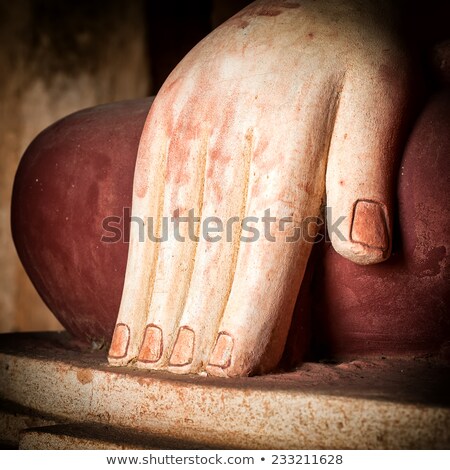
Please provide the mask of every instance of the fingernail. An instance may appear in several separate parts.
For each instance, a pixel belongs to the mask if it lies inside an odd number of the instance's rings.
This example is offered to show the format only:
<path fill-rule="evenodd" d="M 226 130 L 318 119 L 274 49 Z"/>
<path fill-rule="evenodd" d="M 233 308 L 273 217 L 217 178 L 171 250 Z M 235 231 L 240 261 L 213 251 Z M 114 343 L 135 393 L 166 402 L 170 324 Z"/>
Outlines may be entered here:
<path fill-rule="evenodd" d="M 175 344 L 174 348 L 171 355 L 169 364 L 175 366 L 182 366 L 187 365 L 191 363 L 193 359 L 193 352 L 194 348 L 195 334 L 193 330 L 186 326 L 184 326 L 179 329 L 177 338 Z"/>
<path fill-rule="evenodd" d="M 233 348 L 234 342 L 233 338 L 229 334 L 221 332 L 218 337 L 212 354 L 208 365 L 220 367 L 224 369 L 230 366 L 231 360 L 231 356 Z"/>
<path fill-rule="evenodd" d="M 127 324 L 120 323 L 116 325 L 111 345 L 109 352 L 109 357 L 118 359 L 126 356 L 128 349 L 130 337 L 130 330 Z"/>
<path fill-rule="evenodd" d="M 138 361 L 145 362 L 156 362 L 161 358 L 163 349 L 163 342 L 162 329 L 154 325 L 147 325 L 145 332 L 143 341 L 139 352 Z"/>
<path fill-rule="evenodd" d="M 368 246 L 368 247 L 385 251 L 389 248 L 389 237 L 386 218 L 387 211 L 385 206 L 378 202 L 367 200 L 358 200 L 354 208 L 354 211 L 351 232 L 351 241 L 359 243 Z"/>

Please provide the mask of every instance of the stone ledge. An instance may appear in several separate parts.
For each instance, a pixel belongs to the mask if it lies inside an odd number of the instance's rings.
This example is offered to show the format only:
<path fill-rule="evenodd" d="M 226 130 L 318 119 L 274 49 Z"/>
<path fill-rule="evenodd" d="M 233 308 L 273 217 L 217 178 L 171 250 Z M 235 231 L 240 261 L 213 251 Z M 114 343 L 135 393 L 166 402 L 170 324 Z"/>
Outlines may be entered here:
<path fill-rule="evenodd" d="M 28 409 L 11 402 L 7 402 L 0 400 L 0 433 L 1 439 L 7 443 L 12 443 L 17 446 L 19 442 L 21 431 L 25 429 L 30 428 L 53 425 L 55 422 L 52 418 L 47 418 L 33 410 Z"/>
<path fill-rule="evenodd" d="M 57 450 L 140 450 L 183 449 L 192 448 L 191 446 L 187 447 L 184 442 L 166 438 L 155 437 L 146 433 L 141 433 L 127 429 L 117 429 L 108 425 L 88 424 L 65 424 L 24 429 L 20 434 L 19 449 L 26 450 L 50 449 Z"/>
<path fill-rule="evenodd" d="M 350 362 L 336 365 L 307 363 L 294 372 L 250 378 L 231 379 L 191 376 L 178 376 L 162 372 L 150 372 L 134 369 L 108 367 L 105 351 L 84 351 L 69 341 L 65 334 L 44 333 L 40 334 L 0 334 L 0 397 L 59 421 L 90 425 L 105 425 L 117 428 L 125 428 L 162 439 L 174 439 L 188 448 L 336 449 L 450 448 L 450 404 L 449 367 L 430 360 L 382 359 Z"/>

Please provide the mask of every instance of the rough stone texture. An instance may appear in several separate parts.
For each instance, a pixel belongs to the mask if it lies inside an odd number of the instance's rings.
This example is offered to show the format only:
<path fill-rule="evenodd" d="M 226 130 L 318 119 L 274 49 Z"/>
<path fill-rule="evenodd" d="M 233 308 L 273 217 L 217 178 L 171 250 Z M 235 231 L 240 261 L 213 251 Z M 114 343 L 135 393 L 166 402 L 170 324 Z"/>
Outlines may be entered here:
<path fill-rule="evenodd" d="M 19 449 L 26 450 L 40 450 L 44 449 L 61 450 L 117 450 L 136 449 L 141 450 L 164 449 L 187 449 L 186 444 L 181 441 L 154 436 L 147 433 L 141 433 L 127 429 L 119 429 L 104 425 L 87 424 L 83 425 L 77 424 L 65 424 L 41 427 L 35 427 L 23 430 L 20 435 L 19 442 Z"/>
<path fill-rule="evenodd" d="M 110 439 L 102 439 L 98 436 L 93 437 L 86 433 L 74 434 L 69 431 L 74 431 L 70 428 L 68 429 L 64 426 L 54 426 L 42 428 L 33 428 L 23 431 L 20 436 L 19 449 L 24 450 L 41 450 L 45 449 L 58 450 L 114 450 L 139 449 L 139 446 L 130 446 L 119 442 L 115 442 Z M 141 449 L 145 449 L 143 446 Z"/>
<path fill-rule="evenodd" d="M 40 426 L 46 426 L 55 424 L 55 421 L 49 418 L 37 413 L 33 410 L 27 409 L 11 402 L 5 402 L 0 399 L 0 434 L 2 441 L 10 442 L 13 446 L 18 444 L 20 432 L 25 429 Z"/>
<path fill-rule="evenodd" d="M 292 373 L 251 378 L 229 379 L 192 376 L 176 376 L 162 372 L 151 372 L 133 369 L 111 368 L 107 365 L 105 351 L 80 351 L 62 334 L 2 335 L 0 349 L 0 397 L 53 417 L 58 420 L 123 428 L 184 442 L 185 447 L 317 449 L 322 448 L 450 448 L 450 385 L 448 381 L 449 367 L 430 360 L 378 360 L 331 364 L 307 363 Z M 85 435 L 90 432 L 88 427 L 84 429 Z"/>
<path fill-rule="evenodd" d="M 36 134 L 56 120 L 76 110 L 104 102 L 145 96 L 150 88 L 149 67 L 149 55 L 146 49 L 144 4 L 142 0 L 127 2 L 116 0 L 61 2 L 57 0 L 18 0 L 13 2 L 0 0 L 0 267 L 0 331 L 62 328 L 39 298 L 18 261 L 10 235 L 9 224 L 12 183 L 19 159 L 28 144 Z M 33 315 L 28 314 L 32 305 Z"/>

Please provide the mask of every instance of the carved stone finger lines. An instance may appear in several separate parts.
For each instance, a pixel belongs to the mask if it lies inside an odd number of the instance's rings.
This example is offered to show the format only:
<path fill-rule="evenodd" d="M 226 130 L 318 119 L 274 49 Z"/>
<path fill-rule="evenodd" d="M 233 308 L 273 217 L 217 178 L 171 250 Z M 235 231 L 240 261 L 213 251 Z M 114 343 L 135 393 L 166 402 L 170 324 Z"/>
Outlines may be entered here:
<path fill-rule="evenodd" d="M 255 243 L 243 243 L 240 250 L 232 290 L 218 331 L 220 332 L 206 369 L 209 374 L 223 376 L 247 375 L 273 369 L 281 356 L 289 326 L 292 312 L 312 245 L 301 236 L 294 241 L 287 242 L 285 231 L 280 228 L 278 223 L 274 223 L 275 229 L 269 233 L 273 240 L 263 236 Z M 252 171 L 249 190 L 251 194 L 246 215 L 255 215 L 261 220 L 266 209 L 270 208 L 272 217 L 277 221 L 287 216 L 291 217 L 295 225 L 309 217 L 314 217 L 319 214 L 325 186 L 325 174 L 328 146 L 329 127 L 334 123 L 334 110 L 329 117 L 327 111 L 331 99 L 336 95 L 335 86 L 322 89 L 321 108 L 313 107 L 307 99 L 302 99 L 302 110 L 297 117 L 289 114 L 289 107 L 280 110 L 280 114 L 284 114 L 288 123 L 279 134 L 296 136 L 288 141 L 278 135 L 274 136 L 259 150 L 260 155 Z"/>
<path fill-rule="evenodd" d="M 197 217 L 202 215 L 203 206 L 205 171 L 208 145 L 208 133 L 202 132 L 197 140 L 188 146 L 188 140 L 180 145 L 183 136 L 180 130 L 181 135 L 169 146 L 168 165 L 164 198 L 165 236 L 157 242 L 160 246 L 154 287 L 147 317 L 147 329 L 149 336 L 144 337 L 139 356 L 137 366 L 142 367 L 160 368 L 165 366 L 174 342 L 178 325 L 188 294 L 192 276 L 197 245 L 195 241 L 199 236 L 200 224 L 194 226 L 194 238 L 189 232 L 189 228 L 178 222 L 192 211 Z M 160 334 L 152 334 L 151 324 L 159 329 Z M 177 230 L 173 227 L 177 223 Z"/>
<path fill-rule="evenodd" d="M 169 370 L 179 373 L 198 372 L 204 368 L 216 340 L 218 328 L 230 293 L 236 267 L 242 228 L 241 223 L 246 211 L 249 175 L 252 156 L 253 128 L 249 127 L 243 136 L 242 131 L 234 133 L 234 138 L 225 134 L 217 137 L 214 154 L 209 154 L 206 168 L 205 195 L 202 223 L 206 217 L 217 217 L 226 225 L 229 220 L 234 219 L 230 238 L 226 229 L 220 241 L 208 240 L 207 233 L 203 233 L 198 243 L 192 281 L 177 335 L 177 339 L 169 363 Z"/>
<path fill-rule="evenodd" d="M 149 305 L 153 287 L 158 251 L 158 244 L 152 243 L 146 235 L 147 224 L 148 220 L 159 220 L 162 208 L 167 152 L 167 140 L 163 133 L 155 132 L 158 136 L 153 135 L 153 140 L 148 144 L 148 134 L 144 133 L 139 148 L 133 187 L 133 202 L 132 215 L 136 223 L 131 224 L 130 231 L 130 242 L 125 279 L 117 323 L 123 325 L 115 330 L 109 354 L 109 362 L 114 365 L 125 365 L 136 358 L 145 330 L 146 314 Z M 144 180 L 153 182 L 144 189 Z M 125 326 L 127 334 L 125 343 L 124 335 Z M 151 113 L 147 122 L 151 119 Z M 147 163 L 151 160 L 152 164 Z"/>
<path fill-rule="evenodd" d="M 249 197 L 249 186 L 254 136 L 253 128 L 249 128 L 245 134 L 245 138 L 243 154 L 243 169 L 244 173 L 243 180 L 244 181 L 242 194 L 243 194 L 240 210 L 239 217 L 240 222 L 237 226 L 236 231 L 233 235 L 233 248 L 232 261 L 226 298 L 223 304 L 219 317 L 217 318 L 216 329 L 218 329 L 223 317 L 230 295 L 235 276 L 239 250 L 241 246 L 242 222 L 247 212 L 247 205 Z M 211 341 L 206 349 L 205 357 L 210 359 L 206 361 L 205 365 L 212 362 L 216 365 L 223 368 L 229 367 L 234 341 L 232 336 L 226 332 L 220 331 L 212 344 Z M 211 358 L 210 358 L 211 354 L 215 355 Z"/>

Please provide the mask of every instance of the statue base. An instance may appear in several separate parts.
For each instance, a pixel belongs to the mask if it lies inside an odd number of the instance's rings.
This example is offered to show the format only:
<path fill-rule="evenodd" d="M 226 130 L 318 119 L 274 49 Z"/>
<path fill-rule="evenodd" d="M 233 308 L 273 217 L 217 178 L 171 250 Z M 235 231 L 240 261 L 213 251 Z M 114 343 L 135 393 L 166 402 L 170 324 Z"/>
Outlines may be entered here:
<path fill-rule="evenodd" d="M 250 378 L 226 379 L 197 376 L 179 376 L 163 372 L 152 372 L 135 369 L 110 367 L 106 361 L 107 350 L 88 351 L 82 349 L 64 333 L 0 334 L 0 429 L 4 448 L 41 449 L 207 449 L 215 448 L 280 449 L 392 449 L 450 448 L 450 367 L 433 359 L 374 358 L 337 364 L 305 363 L 295 371 Z"/>

